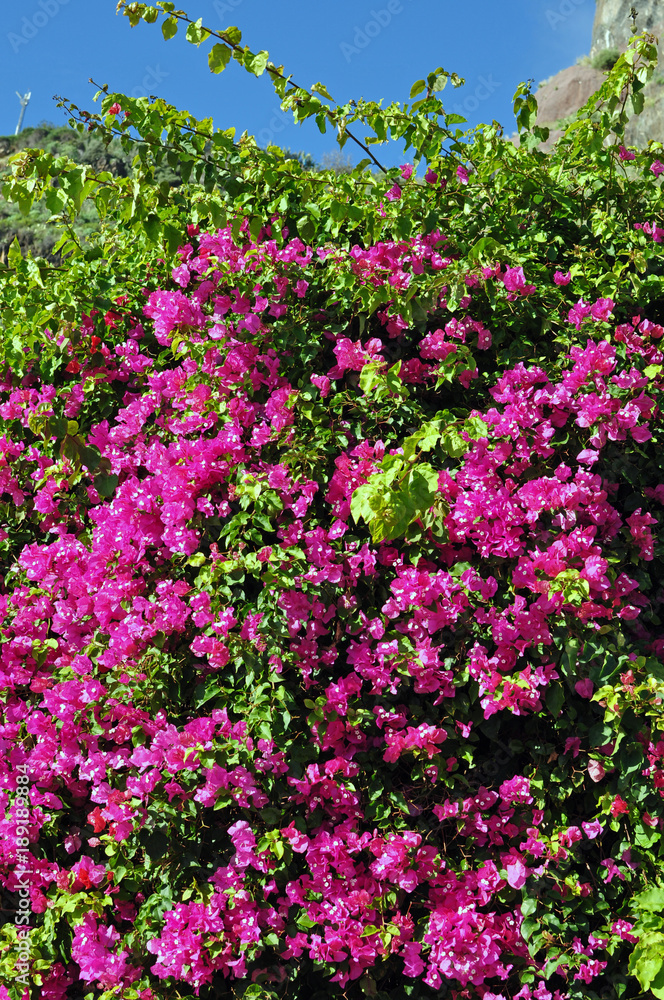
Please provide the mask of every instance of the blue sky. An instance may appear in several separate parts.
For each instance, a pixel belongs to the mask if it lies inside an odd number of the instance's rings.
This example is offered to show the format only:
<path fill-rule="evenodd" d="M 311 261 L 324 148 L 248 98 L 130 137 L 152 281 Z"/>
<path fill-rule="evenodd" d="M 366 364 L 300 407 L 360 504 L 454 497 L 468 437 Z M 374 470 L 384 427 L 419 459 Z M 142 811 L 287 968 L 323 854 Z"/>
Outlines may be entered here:
<path fill-rule="evenodd" d="M 359 98 L 407 101 L 411 84 L 439 65 L 466 78 L 466 88 L 456 91 L 449 86 L 442 96 L 446 107 L 464 114 L 471 125 L 497 119 L 509 133 L 513 130 L 512 97 L 519 82 L 532 77 L 536 83 L 572 63 L 589 50 L 595 0 L 359 0 L 336 0 L 335 4 L 295 0 L 182 0 L 181 7 L 213 28 L 240 27 L 246 43 L 255 50 L 262 48 L 304 87 L 321 80 L 338 102 Z M 270 141 L 290 149 L 308 151 L 317 159 L 337 149 L 332 135 L 321 135 L 312 121 L 296 127 L 281 111 L 267 76 L 255 80 L 234 62 L 219 76 L 211 76 L 207 67 L 207 44 L 196 50 L 179 35 L 165 43 L 158 24 L 130 27 L 127 18 L 115 15 L 115 0 L 22 0 L 16 5 L 3 4 L 0 38 L 0 134 L 13 134 L 20 109 L 16 91 L 32 93 L 24 124 L 31 127 L 44 120 L 64 124 L 65 118 L 52 99 L 54 94 L 65 96 L 81 107 L 93 110 L 94 89 L 88 79 L 135 96 L 154 93 L 199 117 L 212 116 L 218 127 L 250 131 L 264 145 Z"/>

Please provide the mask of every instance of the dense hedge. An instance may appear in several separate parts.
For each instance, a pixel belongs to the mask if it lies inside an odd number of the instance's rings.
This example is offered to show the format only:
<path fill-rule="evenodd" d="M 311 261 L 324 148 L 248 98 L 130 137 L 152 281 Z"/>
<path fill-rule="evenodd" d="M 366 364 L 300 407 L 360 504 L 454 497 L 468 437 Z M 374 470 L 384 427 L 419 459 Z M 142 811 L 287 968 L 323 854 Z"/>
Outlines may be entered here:
<path fill-rule="evenodd" d="M 441 105 L 442 69 L 414 85 L 411 106 L 333 105 L 321 84 L 304 92 L 227 28 L 210 51 L 213 72 L 235 58 L 258 76 L 265 68 L 295 116 L 404 140 L 414 162 L 394 171 L 318 172 L 160 103 L 103 93 L 100 116 L 70 108 L 74 124 L 137 151 L 132 177 L 112 177 L 38 151 L 18 153 L 2 192 L 27 212 L 40 198 L 63 218 L 62 268 L 13 252 L 0 275 L 4 363 L 0 405 L 2 685 L 0 997 L 347 997 L 573 998 L 663 996 L 664 677 L 661 580 L 663 324 L 661 147 L 630 151 L 621 143 L 628 99 L 636 112 L 656 55 L 651 37 L 638 38 L 550 154 L 539 152 L 547 131 L 529 127 L 537 108 L 526 87 L 515 98 L 521 143 L 507 142 L 496 124 L 466 134 Z M 161 21 L 167 38 L 187 16 L 164 3 L 123 5 L 131 20 Z M 76 241 L 75 218 L 90 203 L 104 223 L 83 247 Z M 178 167 L 181 187 L 158 184 L 164 162 Z M 214 32 L 189 21 L 188 39 L 199 46 Z"/>

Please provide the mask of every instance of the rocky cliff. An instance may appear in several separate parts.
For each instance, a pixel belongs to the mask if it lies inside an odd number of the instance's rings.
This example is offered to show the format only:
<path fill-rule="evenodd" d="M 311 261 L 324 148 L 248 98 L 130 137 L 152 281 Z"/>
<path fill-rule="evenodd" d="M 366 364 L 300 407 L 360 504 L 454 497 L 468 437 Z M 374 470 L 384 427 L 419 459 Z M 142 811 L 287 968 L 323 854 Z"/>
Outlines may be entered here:
<path fill-rule="evenodd" d="M 628 45 L 632 23 L 631 12 L 633 8 L 637 13 L 636 24 L 639 31 L 648 30 L 660 36 L 664 19 L 664 8 L 661 0 L 597 0 L 590 57 L 595 57 L 602 51 L 614 48 L 624 50 Z"/>
<path fill-rule="evenodd" d="M 541 86 L 536 95 L 539 107 L 538 121 L 552 128 L 552 139 L 561 133 L 555 126 L 571 115 L 583 105 L 602 83 L 606 66 L 617 51 L 624 51 L 630 40 L 632 23 L 631 12 L 633 7 L 637 12 L 636 26 L 638 31 L 650 30 L 660 39 L 660 70 L 646 88 L 646 100 L 643 113 L 631 122 L 625 135 L 629 145 L 644 146 L 652 139 L 664 142 L 664 16 L 664 0 L 597 0 L 589 57 L 579 64 L 563 70 Z"/>

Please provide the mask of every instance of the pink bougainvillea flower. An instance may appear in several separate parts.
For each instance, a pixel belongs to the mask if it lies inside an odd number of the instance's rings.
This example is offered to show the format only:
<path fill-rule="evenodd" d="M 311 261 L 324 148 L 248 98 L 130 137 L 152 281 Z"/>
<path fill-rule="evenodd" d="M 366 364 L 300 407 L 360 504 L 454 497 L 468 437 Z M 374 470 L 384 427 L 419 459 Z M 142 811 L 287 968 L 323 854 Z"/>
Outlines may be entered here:
<path fill-rule="evenodd" d="M 386 192 L 385 197 L 389 202 L 395 201 L 401 199 L 402 194 L 402 190 L 399 184 L 395 183 L 392 188 L 391 188 Z"/>
<path fill-rule="evenodd" d="M 571 272 L 564 273 L 557 270 L 554 274 L 554 283 L 559 286 L 564 286 L 569 284 L 571 280 Z"/>
<path fill-rule="evenodd" d="M 592 312 L 592 306 L 580 299 L 568 312 L 568 322 L 580 329 L 583 321 Z"/>
<path fill-rule="evenodd" d="M 600 782 L 606 776 L 606 770 L 601 762 L 593 758 L 588 761 L 588 773 L 592 781 L 596 783 Z"/>
<path fill-rule="evenodd" d="M 611 298 L 599 298 L 591 307 L 591 315 L 594 320 L 599 321 L 608 322 L 616 303 Z"/>
<path fill-rule="evenodd" d="M 629 807 L 627 803 L 620 795 L 616 795 L 610 808 L 611 815 L 616 818 L 622 814 L 629 814 Z"/>
<path fill-rule="evenodd" d="M 515 889 L 520 889 L 525 884 L 530 873 L 530 871 L 521 858 L 514 856 L 505 861 L 505 869 L 507 873 L 507 880 L 510 886 Z"/>
<path fill-rule="evenodd" d="M 415 978 L 421 975 L 425 969 L 425 965 L 421 958 L 421 944 L 414 942 L 409 942 L 404 945 L 402 952 L 404 963 L 404 974 L 410 978 Z"/>
<path fill-rule="evenodd" d="M 592 681 L 588 678 L 577 681 L 575 684 L 575 691 L 582 697 L 588 699 L 592 697 L 594 686 Z"/>
<path fill-rule="evenodd" d="M 532 294 L 535 290 L 535 286 L 526 282 L 524 271 L 522 266 L 514 268 L 507 268 L 505 273 L 502 277 L 503 284 L 508 291 L 512 293 L 517 293 L 524 296 Z"/>
<path fill-rule="evenodd" d="M 175 282 L 183 288 L 187 287 L 191 277 L 191 273 L 188 267 L 184 264 L 178 267 L 177 267 L 172 270 L 172 277 Z"/>
<path fill-rule="evenodd" d="M 611 929 L 612 933 L 625 940 L 631 943 L 638 943 L 639 937 L 631 933 L 634 926 L 631 922 L 623 919 L 620 919 L 613 922 Z"/>
<path fill-rule="evenodd" d="M 634 229 L 642 231 L 653 238 L 654 242 L 661 243 L 664 239 L 664 228 L 659 227 L 655 224 L 646 223 L 634 223 Z"/>
<path fill-rule="evenodd" d="M 630 161 L 635 160 L 636 156 L 635 152 L 626 148 L 623 144 L 619 148 L 619 157 L 621 161 Z"/>
<path fill-rule="evenodd" d="M 603 833 L 603 827 L 599 820 L 594 820 L 589 822 L 582 822 L 582 828 L 586 836 L 590 839 L 595 839 Z"/>
<path fill-rule="evenodd" d="M 144 308 L 144 314 L 154 320 L 155 335 L 160 344 L 165 345 L 169 343 L 170 336 L 177 327 L 197 327 L 205 324 L 205 318 L 199 305 L 191 301 L 181 292 L 156 291 L 151 294 L 147 303 Z"/>
<path fill-rule="evenodd" d="M 585 449 L 577 454 L 576 458 L 577 462 L 590 466 L 597 462 L 599 458 L 598 452 L 592 449 Z"/>
<path fill-rule="evenodd" d="M 331 383 L 330 379 L 326 376 L 318 375 L 311 375 L 311 381 L 319 390 L 322 398 L 326 398 L 330 391 Z"/>
<path fill-rule="evenodd" d="M 110 106 L 108 110 L 108 114 L 115 115 L 119 114 L 121 110 L 121 106 L 116 102 Z"/>

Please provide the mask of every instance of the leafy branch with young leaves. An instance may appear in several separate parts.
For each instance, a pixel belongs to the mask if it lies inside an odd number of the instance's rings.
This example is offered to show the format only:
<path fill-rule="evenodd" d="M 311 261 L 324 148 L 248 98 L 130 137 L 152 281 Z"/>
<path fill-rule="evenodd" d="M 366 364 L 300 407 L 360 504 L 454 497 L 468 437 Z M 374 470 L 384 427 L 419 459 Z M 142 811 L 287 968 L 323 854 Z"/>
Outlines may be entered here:
<path fill-rule="evenodd" d="M 429 146 L 432 138 L 440 143 L 441 137 L 451 138 L 452 134 L 438 124 L 425 143 L 425 137 L 415 129 L 405 107 L 403 113 L 395 105 L 384 110 L 376 102 L 354 101 L 339 107 L 322 83 L 315 83 L 308 89 L 296 84 L 290 75 L 284 75 L 284 65 L 276 66 L 269 58 L 269 53 L 264 50 L 254 53 L 246 46 L 241 46 L 242 32 L 235 26 L 220 31 L 204 26 L 202 17 L 194 21 L 170 2 L 160 2 L 155 5 L 120 0 L 116 9 L 126 14 L 133 28 L 142 20 L 151 24 L 163 15 L 162 32 L 167 41 L 175 36 L 180 22 L 187 24 L 186 39 L 197 47 L 210 38 L 218 38 L 209 53 L 208 62 L 211 72 L 217 74 L 223 71 L 232 59 L 256 77 L 267 71 L 284 110 L 292 110 L 297 123 L 313 117 L 321 133 L 325 133 L 328 122 L 332 125 L 341 149 L 349 139 L 385 174 L 389 173 L 369 147 L 373 144 L 386 142 L 389 133 L 394 139 L 406 138 L 406 148 L 417 141 L 418 156 L 425 155 L 420 151 Z M 426 96 L 412 106 L 412 110 L 424 115 L 445 116 L 442 105 L 433 98 L 449 81 L 458 88 L 466 82 L 456 74 L 439 68 L 422 81 L 418 81 L 411 90 L 411 98 L 426 90 Z M 372 128 L 374 135 L 362 142 L 347 126 L 357 121 Z M 464 121 L 457 116 L 446 116 L 445 122 Z M 322 103 L 321 97 L 330 103 Z"/>

